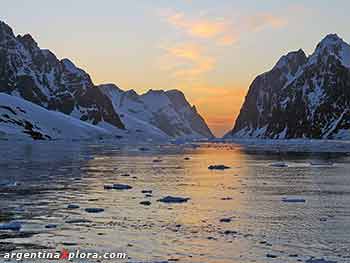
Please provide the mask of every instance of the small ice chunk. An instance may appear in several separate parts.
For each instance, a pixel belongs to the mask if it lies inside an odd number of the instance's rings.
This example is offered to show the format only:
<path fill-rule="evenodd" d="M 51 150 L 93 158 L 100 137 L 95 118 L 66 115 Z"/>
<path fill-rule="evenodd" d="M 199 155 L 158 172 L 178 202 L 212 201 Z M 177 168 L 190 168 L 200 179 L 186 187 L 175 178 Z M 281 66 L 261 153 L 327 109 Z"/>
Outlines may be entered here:
<path fill-rule="evenodd" d="M 325 161 L 315 160 L 313 161 L 311 161 L 310 164 L 312 166 L 325 166 L 329 167 L 334 166 L 334 163 Z"/>
<path fill-rule="evenodd" d="M 231 230 L 228 230 L 224 231 L 224 234 L 227 235 L 236 235 L 239 233 L 236 231 Z"/>
<path fill-rule="evenodd" d="M 88 213 L 99 213 L 104 212 L 104 209 L 102 208 L 87 208 L 84 210 Z"/>
<path fill-rule="evenodd" d="M 230 169 L 230 167 L 223 165 L 211 165 L 207 168 L 210 170 L 221 170 Z"/>
<path fill-rule="evenodd" d="M 67 209 L 73 209 L 71 210 L 75 209 L 79 209 L 81 207 L 79 205 L 73 204 L 69 204 L 67 207 Z"/>
<path fill-rule="evenodd" d="M 150 149 L 146 147 L 141 147 L 140 146 L 139 151 L 150 151 Z"/>
<path fill-rule="evenodd" d="M 290 198 L 284 197 L 286 198 L 282 198 L 282 201 L 288 203 L 305 203 L 306 201 L 305 199 L 301 198 Z"/>
<path fill-rule="evenodd" d="M 288 167 L 288 164 L 283 162 L 278 162 L 270 164 L 271 167 L 283 168 Z"/>
<path fill-rule="evenodd" d="M 0 230 L 7 230 L 16 231 L 20 231 L 22 227 L 21 223 L 14 221 L 13 222 L 0 224 Z"/>
<path fill-rule="evenodd" d="M 45 227 L 45 228 L 49 229 L 53 229 L 58 227 L 57 226 L 56 224 L 47 224 Z"/>
<path fill-rule="evenodd" d="M 86 219 L 81 219 L 77 218 L 79 219 L 73 219 L 65 221 L 66 223 L 71 224 L 78 224 L 91 223 L 91 221 Z"/>
<path fill-rule="evenodd" d="M 312 258 L 308 260 L 307 259 L 306 263 L 338 263 L 335 261 L 328 261 L 324 259 L 316 259 Z"/>
<path fill-rule="evenodd" d="M 272 254 L 267 254 L 266 257 L 269 258 L 276 258 L 279 256 Z"/>
<path fill-rule="evenodd" d="M 112 185 L 104 185 L 104 189 L 109 190 L 113 190 L 111 189 L 118 190 L 128 190 L 132 189 L 132 186 L 124 184 L 114 184 Z"/>
<path fill-rule="evenodd" d="M 171 203 L 184 203 L 191 199 L 190 198 L 176 197 L 171 196 L 167 196 L 163 198 L 158 200 L 158 202 Z"/>
<path fill-rule="evenodd" d="M 146 206 L 150 206 L 151 204 L 151 202 L 149 201 L 141 201 L 140 204 Z"/>

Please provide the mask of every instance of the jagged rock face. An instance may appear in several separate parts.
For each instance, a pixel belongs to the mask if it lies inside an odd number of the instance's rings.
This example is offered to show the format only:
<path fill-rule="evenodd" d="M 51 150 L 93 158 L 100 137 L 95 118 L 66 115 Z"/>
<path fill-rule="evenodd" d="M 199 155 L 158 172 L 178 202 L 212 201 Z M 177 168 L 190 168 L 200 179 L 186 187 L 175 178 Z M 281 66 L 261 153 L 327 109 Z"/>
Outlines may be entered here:
<path fill-rule="evenodd" d="M 162 131 L 161 132 L 173 138 L 186 138 L 191 139 L 208 138 L 212 138 L 213 135 L 202 117 L 200 116 L 195 107 L 190 105 L 186 99 L 183 93 L 177 90 L 164 91 L 162 90 L 151 90 L 144 94 L 139 95 L 133 90 L 127 91 L 123 91 L 114 85 L 110 84 L 105 85 L 101 85 L 100 88 L 104 93 L 112 99 L 115 108 L 121 115 L 122 119 L 125 124 L 127 129 L 132 129 L 136 121 L 146 123 L 151 126 L 146 128 Z"/>
<path fill-rule="evenodd" d="M 314 53 L 308 59 L 303 51 L 292 52 L 282 58 L 271 71 L 258 76 L 251 85 L 240 113 L 233 130 L 224 137 L 265 138 L 282 139 L 301 138 L 350 139 L 350 46 L 336 35 L 328 35 L 317 47 Z"/>
<path fill-rule="evenodd" d="M 16 96 L 20 97 L 51 110 L 56 110 L 96 125 L 104 121 L 118 128 L 125 128 L 114 108 L 109 98 L 102 93 L 99 89 L 95 87 L 87 73 L 76 67 L 69 59 L 58 60 L 54 54 L 47 50 L 40 49 L 35 41 L 29 34 L 22 36 L 15 36 L 11 28 L 3 22 L 0 22 L 0 92 L 4 92 Z"/>

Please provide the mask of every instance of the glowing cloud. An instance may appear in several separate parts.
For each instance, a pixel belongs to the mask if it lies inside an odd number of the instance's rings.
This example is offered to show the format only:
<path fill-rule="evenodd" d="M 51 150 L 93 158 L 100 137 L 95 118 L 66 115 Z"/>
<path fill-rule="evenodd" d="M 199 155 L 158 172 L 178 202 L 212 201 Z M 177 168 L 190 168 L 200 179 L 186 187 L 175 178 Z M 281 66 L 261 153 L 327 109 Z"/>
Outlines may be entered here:
<path fill-rule="evenodd" d="M 277 28 L 281 28 L 287 25 L 288 21 L 285 19 L 281 17 L 265 13 L 267 14 L 258 14 L 254 16 L 247 18 L 247 23 L 250 30 L 255 31 L 259 31 L 267 27 Z"/>
<path fill-rule="evenodd" d="M 214 67 L 215 61 L 214 59 L 210 57 L 203 54 L 201 47 L 195 44 L 189 43 L 183 43 L 168 47 L 163 47 L 166 53 L 161 60 L 161 64 L 163 69 L 173 72 L 173 76 L 177 78 L 186 79 L 192 79 L 204 73 L 210 71 Z"/>
<path fill-rule="evenodd" d="M 231 45 L 235 43 L 239 38 L 237 34 L 232 30 L 233 28 L 232 24 L 224 19 L 212 19 L 212 20 L 201 17 L 195 19 L 191 18 L 187 18 L 184 13 L 167 11 L 168 12 L 162 12 L 161 16 L 165 17 L 166 21 L 173 26 L 178 29 L 180 29 L 187 33 L 189 36 L 194 37 L 208 39 L 214 39 L 218 44 L 223 45 Z"/>

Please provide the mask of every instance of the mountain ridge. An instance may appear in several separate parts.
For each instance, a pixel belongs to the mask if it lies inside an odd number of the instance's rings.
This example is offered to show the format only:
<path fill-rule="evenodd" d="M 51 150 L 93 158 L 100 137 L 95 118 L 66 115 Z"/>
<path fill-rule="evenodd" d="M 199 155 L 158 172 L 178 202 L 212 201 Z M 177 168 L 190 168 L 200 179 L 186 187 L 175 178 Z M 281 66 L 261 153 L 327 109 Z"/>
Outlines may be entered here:
<path fill-rule="evenodd" d="M 121 119 L 117 108 L 108 93 L 103 92 L 102 85 L 95 85 L 87 72 L 77 66 L 68 58 L 58 59 L 54 53 L 47 49 L 41 49 L 31 34 L 15 35 L 11 27 L 0 20 L 0 92 L 19 97 L 52 111 L 58 111 L 82 121 L 96 125 L 114 132 L 119 129 L 124 130 L 128 133 L 137 133 L 137 137 L 175 138 L 183 136 L 195 139 L 209 138 L 213 136 L 210 130 L 195 108 L 190 105 L 181 91 L 165 91 L 161 90 L 157 91 L 152 90 L 140 96 L 133 90 L 124 92 L 118 87 L 118 92 L 125 93 L 127 98 L 141 101 L 159 95 L 159 99 L 165 100 L 164 95 L 169 99 L 168 103 L 173 105 L 169 108 L 193 107 L 186 111 L 187 117 L 179 115 L 184 114 L 175 110 L 178 122 L 171 122 L 171 116 L 164 114 L 167 105 L 157 108 L 161 113 L 153 112 L 153 119 L 134 118 L 137 116 L 128 116 L 128 124 L 132 123 L 137 126 L 126 127 Z M 148 101 L 148 107 L 155 107 L 157 102 Z M 157 122 L 154 118 L 160 118 Z"/>
<path fill-rule="evenodd" d="M 232 130 L 226 134 L 223 138 L 253 138 L 276 139 L 306 138 L 313 139 L 342 139 L 349 138 L 350 120 L 349 112 L 350 98 L 350 46 L 335 34 L 329 34 L 318 44 L 314 52 L 308 58 L 302 50 L 291 52 L 281 58 L 271 70 L 256 77 L 250 86 L 239 115 Z"/>
<path fill-rule="evenodd" d="M 103 84 L 99 86 L 103 93 L 110 97 L 116 110 L 121 113 L 122 118 L 126 123 L 126 127 L 134 127 L 134 120 L 137 120 L 151 124 L 158 130 L 174 138 L 180 137 L 189 139 L 204 138 L 212 138 L 214 137 L 204 120 L 197 111 L 195 106 L 190 105 L 182 91 L 174 89 L 168 90 L 153 90 L 151 89 L 144 93 L 140 94 L 133 90 L 124 91 L 114 84 Z"/>

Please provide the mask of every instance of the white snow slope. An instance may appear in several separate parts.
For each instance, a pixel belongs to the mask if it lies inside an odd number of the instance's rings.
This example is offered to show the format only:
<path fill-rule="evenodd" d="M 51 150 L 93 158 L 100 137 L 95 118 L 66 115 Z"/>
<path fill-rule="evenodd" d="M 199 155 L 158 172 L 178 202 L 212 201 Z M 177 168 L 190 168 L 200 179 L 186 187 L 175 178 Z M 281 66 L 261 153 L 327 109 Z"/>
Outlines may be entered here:
<path fill-rule="evenodd" d="M 0 93 L 0 139 L 19 138 L 29 138 L 41 140 L 58 139 L 84 139 L 104 137 L 113 135 L 112 133 L 103 128 L 95 126 L 86 122 L 81 121 L 77 119 L 56 111 L 50 111 L 44 108 L 15 96 L 8 95 L 4 93 Z"/>
<path fill-rule="evenodd" d="M 141 95 L 137 94 L 134 90 L 124 91 L 112 84 L 107 84 L 99 86 L 103 93 L 108 96 L 111 100 L 115 109 L 118 113 L 127 130 L 136 131 L 166 136 L 169 138 L 194 139 L 199 139 L 212 138 L 213 136 L 202 117 L 198 113 L 195 107 L 190 105 L 182 93 L 176 90 L 167 91 L 159 90 L 151 90 L 146 93 Z"/>

